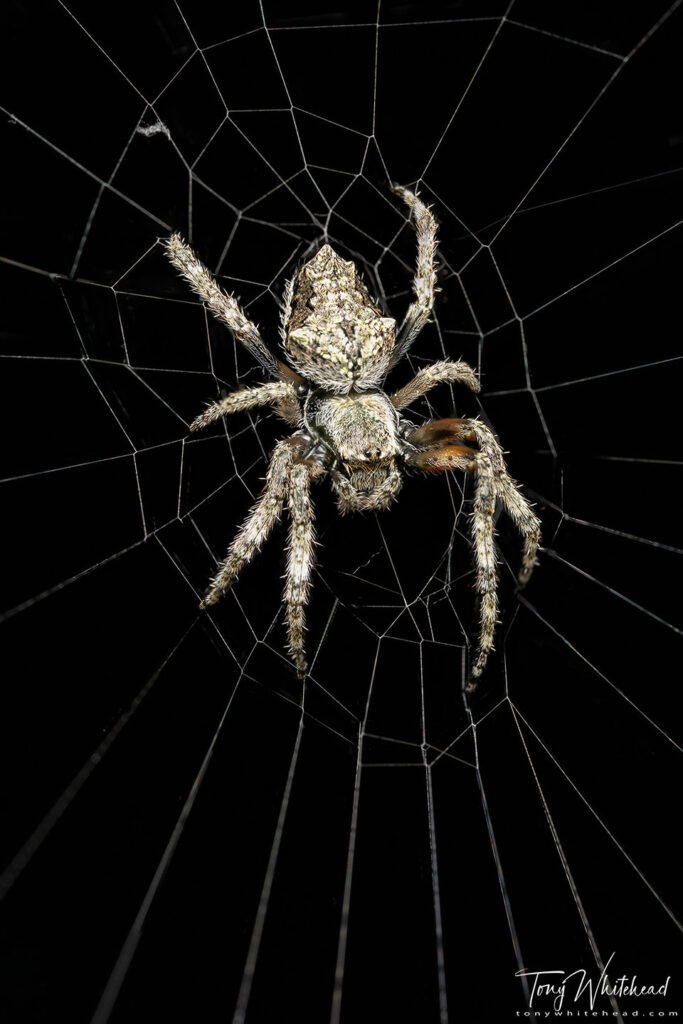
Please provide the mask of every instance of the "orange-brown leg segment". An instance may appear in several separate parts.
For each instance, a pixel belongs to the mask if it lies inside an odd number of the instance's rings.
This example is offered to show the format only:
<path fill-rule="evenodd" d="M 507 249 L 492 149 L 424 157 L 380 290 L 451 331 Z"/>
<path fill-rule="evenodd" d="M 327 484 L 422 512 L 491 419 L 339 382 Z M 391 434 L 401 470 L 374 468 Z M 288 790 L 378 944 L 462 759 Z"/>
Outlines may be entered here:
<path fill-rule="evenodd" d="M 444 445 L 457 440 L 476 441 L 476 433 L 470 428 L 470 421 L 458 418 L 445 418 L 427 422 L 407 435 L 406 439 L 409 443 L 418 447 L 425 448 Z"/>
<path fill-rule="evenodd" d="M 477 452 L 463 445 L 446 445 L 438 448 L 434 448 L 412 454 L 406 458 L 407 465 L 426 473 L 435 473 L 454 470 L 472 471 L 476 469 Z"/>

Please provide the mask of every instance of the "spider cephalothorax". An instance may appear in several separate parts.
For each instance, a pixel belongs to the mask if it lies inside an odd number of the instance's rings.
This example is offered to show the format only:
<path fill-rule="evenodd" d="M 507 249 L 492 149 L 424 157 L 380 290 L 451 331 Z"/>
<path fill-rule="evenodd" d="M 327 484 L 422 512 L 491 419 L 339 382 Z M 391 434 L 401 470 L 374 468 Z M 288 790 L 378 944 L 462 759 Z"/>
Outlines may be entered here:
<path fill-rule="evenodd" d="M 310 482 L 329 473 L 341 512 L 388 508 L 399 492 L 404 472 L 411 469 L 429 473 L 460 470 L 475 474 L 472 527 L 480 608 L 480 635 L 471 670 L 471 687 L 483 670 L 492 646 L 497 614 L 497 577 L 494 538 L 494 512 L 499 499 L 525 538 L 519 584 L 524 585 L 531 575 L 540 539 L 540 523 L 507 471 L 501 448 L 494 434 L 479 419 L 436 419 L 419 426 L 403 416 L 401 411 L 438 383 L 460 381 L 476 393 L 480 389 L 476 374 L 465 362 L 444 360 L 421 369 L 407 385 L 389 396 L 380 388 L 388 372 L 400 360 L 428 319 L 434 302 L 436 223 L 430 209 L 408 190 L 398 187 L 394 190 L 410 206 L 417 226 L 418 250 L 415 296 L 400 327 L 373 302 L 352 261 L 345 261 L 327 244 L 286 284 L 280 333 L 290 367 L 272 354 L 233 296 L 224 292 L 178 234 L 165 242 L 170 259 L 216 316 L 224 321 L 273 379 L 267 384 L 233 393 L 209 406 L 190 426 L 195 431 L 224 415 L 271 403 L 280 417 L 296 429 L 290 437 L 277 443 L 269 465 L 264 490 L 234 539 L 201 605 L 213 605 L 227 590 L 260 547 L 286 506 L 291 519 L 287 576 L 284 596 L 291 652 L 300 676 L 306 672 L 304 611 L 308 598 L 313 560 L 314 534 Z"/>

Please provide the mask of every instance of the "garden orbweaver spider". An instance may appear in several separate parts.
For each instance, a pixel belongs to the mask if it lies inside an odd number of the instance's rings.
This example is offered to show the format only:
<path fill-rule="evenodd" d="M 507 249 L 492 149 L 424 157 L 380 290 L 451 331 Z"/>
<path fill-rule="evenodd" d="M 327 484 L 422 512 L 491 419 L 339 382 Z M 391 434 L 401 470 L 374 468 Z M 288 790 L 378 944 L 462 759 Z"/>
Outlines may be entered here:
<path fill-rule="evenodd" d="M 417 195 L 397 185 L 393 190 L 410 208 L 416 227 L 418 255 L 413 288 L 415 296 L 400 327 L 372 301 L 353 261 L 343 259 L 327 244 L 286 283 L 280 332 L 288 363 L 276 359 L 234 297 L 222 290 L 180 235 L 174 234 L 164 243 L 170 260 L 215 316 L 224 322 L 273 379 L 260 386 L 237 391 L 210 405 L 191 425 L 193 432 L 229 414 L 268 404 L 295 432 L 275 445 L 262 494 L 239 529 L 202 602 L 203 609 L 219 601 L 260 548 L 285 509 L 289 511 L 289 549 L 284 598 L 291 655 L 301 678 L 307 670 L 304 636 L 314 552 L 314 516 L 309 487 L 313 481 L 328 475 L 342 513 L 385 509 L 397 498 L 406 469 L 429 473 L 458 470 L 474 474 L 475 484 L 471 522 L 479 608 L 479 639 L 471 664 L 469 690 L 475 686 L 492 648 L 498 609 L 494 514 L 499 500 L 522 534 L 523 550 L 518 585 L 526 585 L 535 564 L 540 540 L 540 522 L 507 471 L 501 447 L 492 431 L 477 418 L 445 418 L 416 426 L 402 411 L 440 382 L 460 382 L 476 393 L 480 390 L 476 373 L 463 361 L 441 360 L 420 370 L 411 381 L 389 396 L 381 387 L 389 371 L 400 361 L 429 319 L 435 298 L 437 220 Z"/>

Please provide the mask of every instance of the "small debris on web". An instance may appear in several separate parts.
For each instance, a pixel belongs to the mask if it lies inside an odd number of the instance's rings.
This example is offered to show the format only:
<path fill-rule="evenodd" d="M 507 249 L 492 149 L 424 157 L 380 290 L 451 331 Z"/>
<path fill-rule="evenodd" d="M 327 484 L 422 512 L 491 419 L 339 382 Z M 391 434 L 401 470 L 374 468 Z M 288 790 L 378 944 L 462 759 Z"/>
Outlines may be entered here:
<path fill-rule="evenodd" d="M 168 127 L 162 122 L 159 120 L 151 125 L 139 126 L 136 130 L 136 132 L 148 138 L 160 134 L 165 134 L 170 141 L 171 136 Z"/>

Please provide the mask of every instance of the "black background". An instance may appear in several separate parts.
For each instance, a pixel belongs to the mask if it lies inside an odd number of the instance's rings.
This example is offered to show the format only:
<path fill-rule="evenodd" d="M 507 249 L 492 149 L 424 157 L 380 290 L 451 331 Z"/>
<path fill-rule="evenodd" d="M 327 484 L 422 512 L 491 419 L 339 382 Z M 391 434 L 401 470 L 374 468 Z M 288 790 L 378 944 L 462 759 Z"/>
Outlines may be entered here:
<path fill-rule="evenodd" d="M 668 997 L 647 1007 L 681 1010 L 679 849 L 671 830 L 679 813 L 680 551 L 678 524 L 682 177 L 681 10 L 653 2 L 626 16 L 622 4 L 518 3 L 465 3 L 388 4 L 356 3 L 328 13 L 313 3 L 121 5 L 69 3 L 4 4 L 2 403 L 4 445 L 3 828 L 1 1021 L 99 1020 L 233 1020 L 260 901 L 265 913 L 246 1019 L 255 1022 L 331 1020 L 341 924 L 349 921 L 341 990 L 341 1021 L 515 1020 L 526 1004 L 517 969 L 598 970 L 596 959 L 652 984 L 673 975 Z M 461 693 L 474 624 L 467 522 L 460 480 L 411 478 L 390 513 L 339 519 L 327 485 L 318 487 L 319 568 L 309 617 L 312 675 L 303 692 L 287 660 L 280 613 L 281 532 L 209 620 L 197 613 L 197 597 L 256 493 L 282 423 L 267 415 L 247 416 L 188 440 L 187 423 L 219 390 L 260 381 L 260 372 L 193 300 L 166 262 L 156 240 L 179 228 L 242 300 L 273 346 L 283 281 L 324 234 L 359 264 L 396 317 L 407 304 L 415 240 L 388 188 L 391 180 L 420 187 L 440 217 L 442 270 L 436 319 L 392 378 L 393 388 L 431 359 L 462 356 L 482 371 L 482 402 L 445 388 L 415 407 L 415 416 L 480 413 L 494 426 L 543 521 L 545 554 L 525 595 L 514 595 L 518 537 L 500 518 L 502 618 L 495 657 L 469 706 Z M 136 134 L 160 120 L 171 134 Z"/>

